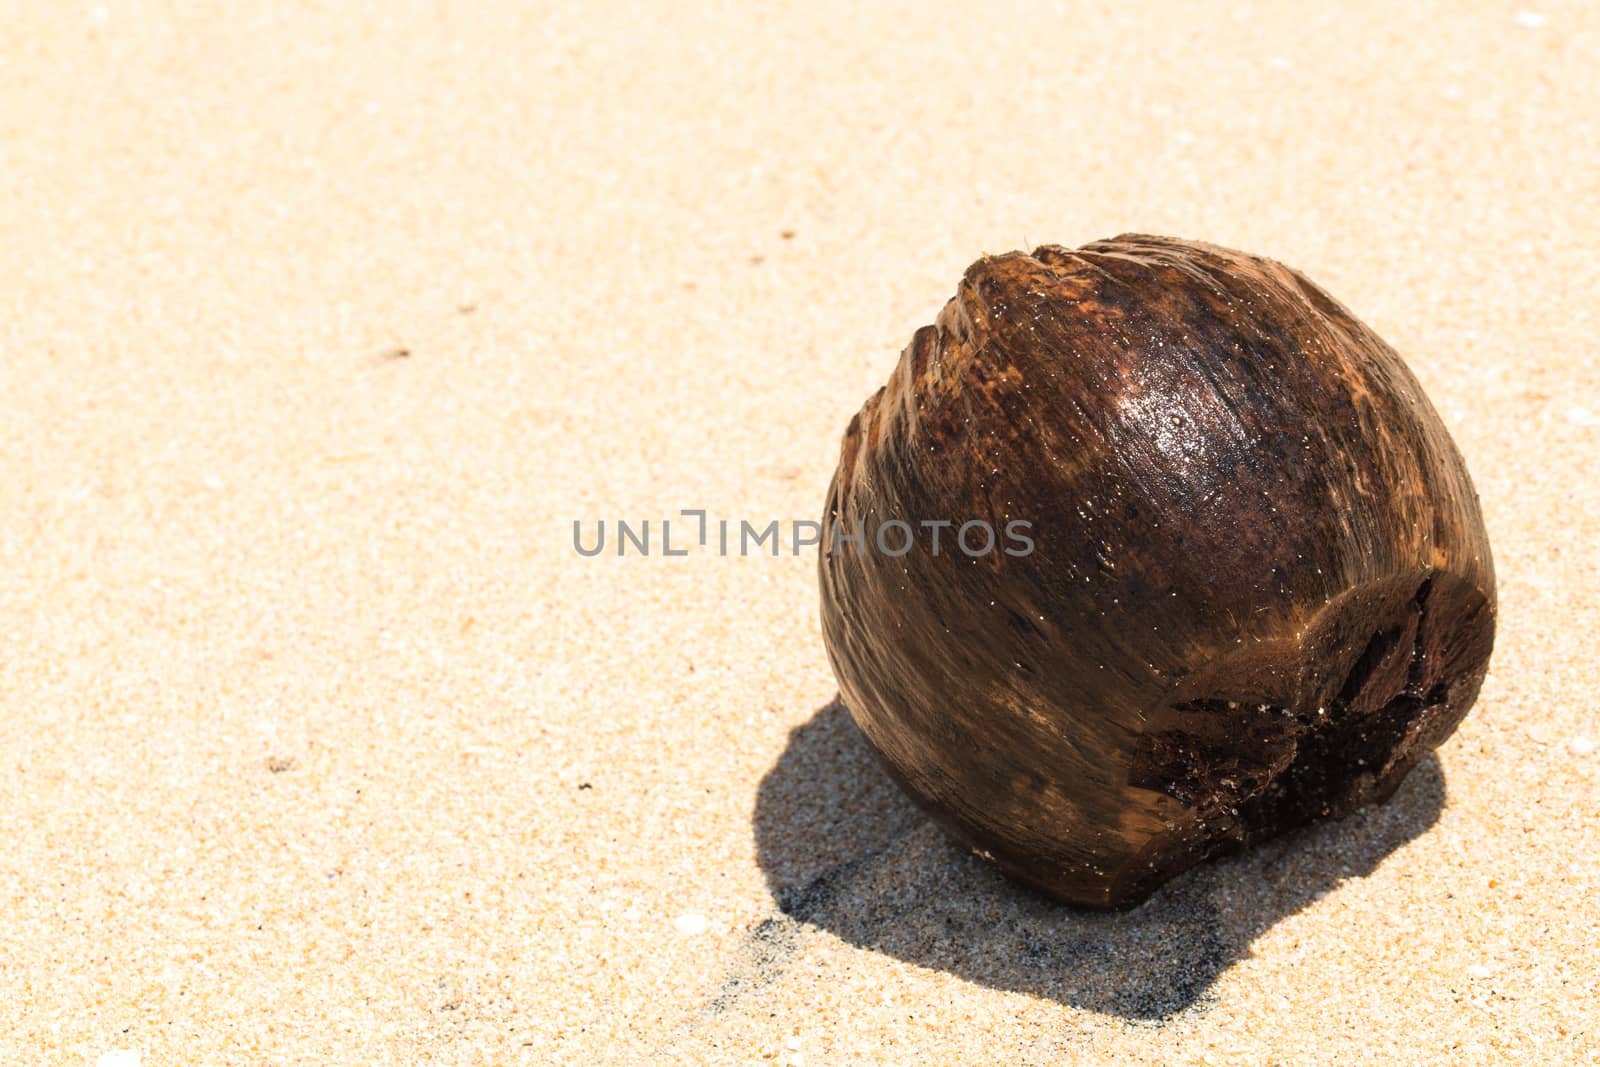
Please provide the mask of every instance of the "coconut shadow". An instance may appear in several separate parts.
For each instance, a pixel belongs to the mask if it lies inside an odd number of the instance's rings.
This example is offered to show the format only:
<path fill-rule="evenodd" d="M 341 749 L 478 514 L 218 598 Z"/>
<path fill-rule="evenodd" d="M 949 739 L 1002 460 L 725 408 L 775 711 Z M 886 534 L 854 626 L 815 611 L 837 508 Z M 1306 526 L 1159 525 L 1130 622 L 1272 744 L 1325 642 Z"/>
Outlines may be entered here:
<path fill-rule="evenodd" d="M 1016 885 L 951 842 L 893 783 L 837 698 L 792 732 L 787 748 L 759 786 L 754 818 L 758 860 L 782 916 L 769 919 L 749 935 L 759 943 L 784 935 L 775 924 L 792 922 L 820 928 L 854 945 L 1002 990 L 1024 992 L 1135 1021 L 1162 1021 L 1205 1002 L 1217 977 L 1249 952 L 1251 942 L 1280 919 L 1305 907 L 1348 878 L 1364 875 L 1436 822 L 1447 795 L 1441 766 L 1432 753 L 1415 768 L 1390 800 L 1345 818 L 1294 831 L 1233 858 L 1204 864 L 1166 884 L 1142 905 L 1121 913 L 1093 913 L 1061 905 Z"/>

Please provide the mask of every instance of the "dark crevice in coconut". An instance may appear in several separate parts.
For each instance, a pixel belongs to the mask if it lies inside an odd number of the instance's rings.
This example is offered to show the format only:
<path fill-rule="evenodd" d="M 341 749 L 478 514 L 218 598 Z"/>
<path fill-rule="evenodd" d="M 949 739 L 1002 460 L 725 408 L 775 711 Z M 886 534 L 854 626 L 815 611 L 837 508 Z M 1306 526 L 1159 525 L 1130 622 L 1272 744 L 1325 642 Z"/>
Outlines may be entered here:
<path fill-rule="evenodd" d="M 1433 719 L 1448 713 L 1449 680 L 1425 685 L 1424 619 L 1432 580 L 1423 582 L 1412 601 L 1410 621 L 1404 626 L 1389 626 L 1374 632 L 1331 702 L 1311 709 L 1235 700 L 1199 699 L 1174 704 L 1175 711 L 1196 717 L 1190 729 L 1156 731 L 1141 738 L 1133 766 L 1133 785 L 1162 792 L 1190 810 L 1193 819 L 1177 831 L 1197 835 L 1200 852 L 1218 853 L 1265 839 L 1326 816 L 1340 816 L 1365 803 L 1384 798 L 1431 745 L 1417 743 Z M 1204 725 L 1208 720 L 1219 725 L 1214 731 Z M 1373 707 L 1379 694 L 1388 698 Z"/>

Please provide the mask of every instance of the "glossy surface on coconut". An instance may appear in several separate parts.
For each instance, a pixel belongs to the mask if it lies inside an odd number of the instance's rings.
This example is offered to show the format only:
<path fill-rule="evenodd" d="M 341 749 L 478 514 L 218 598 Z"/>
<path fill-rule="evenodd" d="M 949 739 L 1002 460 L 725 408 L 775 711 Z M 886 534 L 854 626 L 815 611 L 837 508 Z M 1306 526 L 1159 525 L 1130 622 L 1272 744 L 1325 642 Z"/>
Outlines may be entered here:
<path fill-rule="evenodd" d="M 932 326 L 918 331 L 888 383 L 851 422 L 826 507 L 820 569 L 825 639 L 846 706 L 899 782 L 957 837 L 1024 883 L 1083 907 L 1125 907 L 1200 860 L 1387 796 L 1417 761 L 1450 734 L 1478 695 L 1494 639 L 1495 592 L 1490 552 L 1470 477 L 1445 428 L 1397 353 L 1314 284 L 1281 264 L 1208 245 L 1129 234 L 1074 250 L 1051 246 L 979 260 Z M 966 556 L 946 540 L 936 556 L 923 536 L 901 557 L 833 538 L 888 521 L 1029 522 L 1032 554 Z"/>

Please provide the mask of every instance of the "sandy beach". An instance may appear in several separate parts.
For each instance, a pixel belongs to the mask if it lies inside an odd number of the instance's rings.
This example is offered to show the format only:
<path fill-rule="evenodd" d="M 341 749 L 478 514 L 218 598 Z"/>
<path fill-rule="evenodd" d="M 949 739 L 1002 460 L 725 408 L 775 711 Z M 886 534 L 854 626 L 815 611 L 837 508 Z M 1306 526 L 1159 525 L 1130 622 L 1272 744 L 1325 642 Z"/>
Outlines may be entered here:
<path fill-rule="evenodd" d="M 167 5 L 109 1 L 11 7 L 0 50 L 0 607 L 0 1062 L 118 1067 L 182 1064 L 1578 1064 L 1600 1062 L 1600 567 L 1599 255 L 1600 13 L 1585 4 L 1130 5 L 870 6 Z M 717 523 L 817 520 L 846 424 L 979 255 L 1129 232 L 1181 235 L 1277 258 L 1312 276 L 1404 354 L 1461 449 L 1480 495 L 1500 583 L 1497 649 L 1476 709 L 1389 803 L 1193 871 L 1128 913 L 1086 915 L 1021 891 L 943 836 L 886 777 L 841 706 L 821 638 L 815 550 L 722 554 Z M 650 520 L 656 552 L 583 556 L 572 535 Z M 685 551 L 659 551 L 664 519 Z"/>

